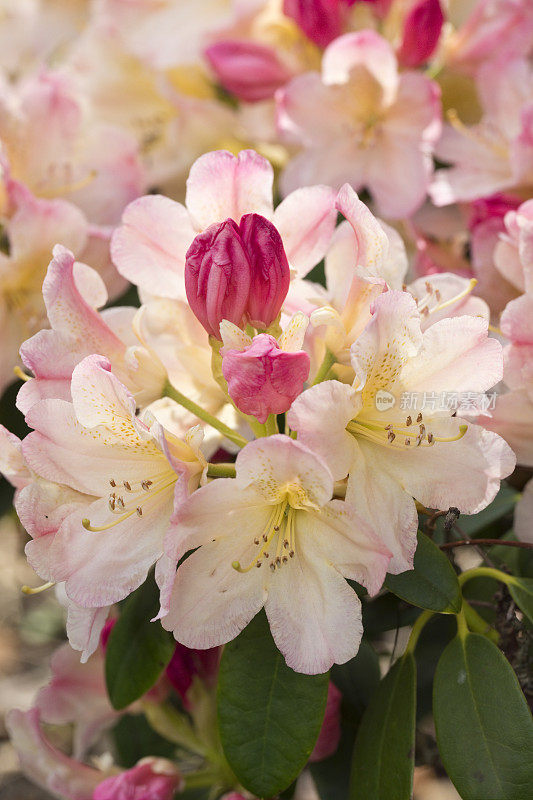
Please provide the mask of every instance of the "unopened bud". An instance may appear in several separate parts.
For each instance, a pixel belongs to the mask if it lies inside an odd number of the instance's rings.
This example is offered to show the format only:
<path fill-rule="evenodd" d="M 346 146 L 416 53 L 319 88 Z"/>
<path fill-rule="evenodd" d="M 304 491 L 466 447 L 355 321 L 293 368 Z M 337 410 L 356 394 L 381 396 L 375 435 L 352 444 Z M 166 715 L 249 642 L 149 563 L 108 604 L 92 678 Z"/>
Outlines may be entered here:
<path fill-rule="evenodd" d="M 400 63 L 404 66 L 414 68 L 426 62 L 436 49 L 440 36 L 444 18 L 439 0 L 417 0 L 405 18 L 402 41 L 397 53 Z"/>
<path fill-rule="evenodd" d="M 298 26 L 308 38 L 320 47 L 324 48 L 342 33 L 343 3 L 339 0 L 284 0 L 283 9 L 284 14 L 294 20 Z"/>
<path fill-rule="evenodd" d="M 256 102 L 273 97 L 274 93 L 291 78 L 291 72 L 282 64 L 273 48 L 252 41 L 230 40 L 225 40 L 216 43 L 207 48 L 205 55 L 222 86 L 241 100 L 248 102 Z"/>
<path fill-rule="evenodd" d="M 249 214 L 242 217 L 239 225 L 232 219 L 212 225 L 196 237 L 186 255 L 185 274 L 185 287 L 190 307 L 209 334 L 220 340 L 219 325 L 225 319 L 241 327 L 248 321 L 257 327 L 266 328 L 277 318 L 288 291 L 290 280 L 290 270 L 280 235 L 273 224 L 259 214 Z"/>
<path fill-rule="evenodd" d="M 173 763 L 165 759 L 149 757 L 139 761 L 136 766 L 115 776 L 109 777 L 99 784 L 94 791 L 93 800 L 136 800 L 173 800 L 175 793 L 184 787 L 184 781 L 180 772 Z"/>

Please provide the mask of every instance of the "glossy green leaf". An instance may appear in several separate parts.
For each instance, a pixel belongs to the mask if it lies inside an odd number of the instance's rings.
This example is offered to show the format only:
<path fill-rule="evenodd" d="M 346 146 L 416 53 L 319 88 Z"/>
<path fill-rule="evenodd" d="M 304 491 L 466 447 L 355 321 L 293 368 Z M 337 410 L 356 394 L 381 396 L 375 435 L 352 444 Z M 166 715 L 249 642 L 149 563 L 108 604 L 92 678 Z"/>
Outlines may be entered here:
<path fill-rule="evenodd" d="M 512 597 L 516 604 L 527 617 L 532 624 L 533 622 L 533 578 L 526 578 L 513 576 L 513 580 L 509 583 L 508 587 Z"/>
<path fill-rule="evenodd" d="M 350 800 L 409 800 L 412 793 L 414 763 L 416 700 L 416 666 L 412 654 L 407 654 L 396 662 L 380 684 L 363 716 L 358 732 L 354 750 L 352 766 Z"/>
<path fill-rule="evenodd" d="M 221 661 L 218 689 L 218 719 L 221 741 L 228 762 L 243 786 L 258 797 L 272 797 L 289 786 L 302 769 L 314 747 L 323 719 L 328 689 L 329 673 L 311 676 L 295 672 L 288 667 L 273 641 L 264 612 L 260 612 L 240 635 L 225 647 Z"/>
<path fill-rule="evenodd" d="M 499 492 L 491 503 L 484 509 L 477 514 L 473 515 L 461 515 L 458 522 L 462 532 L 469 538 L 480 536 L 498 536 L 498 527 L 505 523 L 502 522 L 507 516 L 512 525 L 512 513 L 515 506 L 520 497 L 520 493 L 514 488 L 503 482 L 502 483 Z"/>
<path fill-rule="evenodd" d="M 530 796 L 533 783 L 533 722 L 526 702 L 511 666 L 497 647 L 485 637 L 479 634 L 466 633 L 463 637 L 456 637 L 444 650 L 436 670 L 434 686 L 434 716 L 439 750 L 444 765 L 463 800 L 524 800 Z"/>
<path fill-rule="evenodd" d="M 378 656 L 373 648 L 367 640 L 363 638 L 356 656 L 344 664 L 340 665 L 334 664 L 331 670 L 331 678 L 342 693 L 344 700 L 351 705 L 358 716 L 362 715 L 380 681 L 380 672 Z"/>
<path fill-rule="evenodd" d="M 414 560 L 414 568 L 398 575 L 387 575 L 385 585 L 390 591 L 413 605 L 441 613 L 459 613 L 462 603 L 460 586 L 453 568 L 448 558 L 425 534 L 418 532 L 418 542 Z"/>
<path fill-rule="evenodd" d="M 105 669 L 107 689 L 112 706 L 118 710 L 123 709 L 148 692 L 157 681 L 172 657 L 175 647 L 175 642 L 171 634 L 164 630 L 159 621 L 149 622 L 157 615 L 159 608 L 159 593 L 154 580 L 151 575 L 144 584 L 132 594 L 122 606 L 120 616 L 112 631 L 107 644 Z"/>

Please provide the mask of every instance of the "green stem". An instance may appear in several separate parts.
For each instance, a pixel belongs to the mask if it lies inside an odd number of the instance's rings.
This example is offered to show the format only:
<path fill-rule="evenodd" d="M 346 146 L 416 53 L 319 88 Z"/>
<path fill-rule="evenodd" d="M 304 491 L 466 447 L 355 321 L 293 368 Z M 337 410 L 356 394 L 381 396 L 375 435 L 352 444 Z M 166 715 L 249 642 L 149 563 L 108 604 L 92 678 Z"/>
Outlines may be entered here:
<path fill-rule="evenodd" d="M 327 350 L 322 363 L 311 385 L 315 385 L 325 380 L 331 368 L 336 361 L 336 357 L 331 351 Z"/>
<path fill-rule="evenodd" d="M 277 417 L 275 414 L 271 414 L 267 419 L 266 424 L 266 435 L 268 436 L 273 435 L 279 433 L 278 425 L 277 421 Z"/>
<path fill-rule="evenodd" d="M 234 464 L 228 463 L 209 463 L 207 470 L 207 476 L 214 478 L 226 478 L 224 477 L 234 478 L 236 475 L 236 468 Z"/>
<path fill-rule="evenodd" d="M 465 599 L 463 605 L 465 621 L 471 631 L 484 635 L 496 644 L 499 640 L 499 637 L 496 631 L 491 628 L 490 624 L 475 611 Z"/>
<path fill-rule="evenodd" d="M 244 447 L 248 443 L 246 439 L 192 401 L 176 389 L 168 381 L 164 390 L 164 395 L 169 397 L 199 418 L 220 432 L 228 439 L 240 447 Z"/>
<path fill-rule="evenodd" d="M 186 790 L 195 789 L 209 788 L 215 784 L 220 779 L 220 775 L 216 772 L 212 771 L 202 771 L 204 772 L 199 772 L 184 774 Z"/>
<path fill-rule="evenodd" d="M 435 612 L 428 610 L 424 610 L 419 616 L 413 625 L 405 651 L 404 655 L 408 653 L 412 653 L 415 649 L 419 638 L 422 631 L 427 622 L 435 615 Z"/>
<path fill-rule="evenodd" d="M 469 580 L 479 577 L 487 577 L 492 578 L 497 581 L 505 583 L 507 585 L 516 584 L 518 583 L 513 576 L 495 568 L 482 566 L 467 571 L 458 576 L 458 579 L 461 586 Z"/>
<path fill-rule="evenodd" d="M 456 619 L 459 638 L 463 639 L 467 636 L 468 632 L 469 632 L 464 608 L 465 608 L 465 602 L 463 598 L 463 605 L 460 613 L 456 615 Z"/>

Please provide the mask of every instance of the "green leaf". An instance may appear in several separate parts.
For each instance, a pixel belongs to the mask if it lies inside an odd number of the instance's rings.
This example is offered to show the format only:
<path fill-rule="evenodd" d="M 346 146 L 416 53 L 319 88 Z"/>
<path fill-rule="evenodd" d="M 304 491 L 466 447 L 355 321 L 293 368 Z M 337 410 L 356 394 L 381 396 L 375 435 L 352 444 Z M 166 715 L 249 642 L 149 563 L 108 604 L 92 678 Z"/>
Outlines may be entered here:
<path fill-rule="evenodd" d="M 508 586 L 511 595 L 516 604 L 527 617 L 532 624 L 533 622 L 533 578 L 526 578 L 513 576 L 512 581 L 510 579 Z"/>
<path fill-rule="evenodd" d="M 126 769 L 133 767 L 141 759 L 148 755 L 170 759 L 175 758 L 176 747 L 156 733 L 149 724 L 144 715 L 140 714 L 136 715 L 124 714 L 113 729 L 113 736 L 118 764 Z"/>
<path fill-rule="evenodd" d="M 295 672 L 288 667 L 273 641 L 264 612 L 260 612 L 240 635 L 225 646 L 220 666 L 218 690 L 218 720 L 221 740 L 227 760 L 239 780 L 250 792 L 259 797 L 272 797 L 289 786 L 305 765 L 318 737 L 324 714 L 328 688 L 329 673 L 311 676 Z"/>
<path fill-rule="evenodd" d="M 473 515 L 461 515 L 458 522 L 462 532 L 469 538 L 480 536 L 485 536 L 491 538 L 504 532 L 507 528 L 504 526 L 503 531 L 499 531 L 504 517 L 509 516 L 512 525 L 512 512 L 520 496 L 519 492 L 502 481 L 501 487 L 496 497 L 487 507 L 477 514 Z"/>
<path fill-rule="evenodd" d="M 362 639 L 358 652 L 356 656 L 344 664 L 340 665 L 334 664 L 331 670 L 331 678 L 342 694 L 345 701 L 349 703 L 360 717 L 363 713 L 380 681 L 380 672 L 378 656 L 373 648 L 366 639 Z"/>
<path fill-rule="evenodd" d="M 459 613 L 462 603 L 461 592 L 457 577 L 449 560 L 439 548 L 423 533 L 417 532 L 418 542 L 414 560 L 414 569 L 395 575 L 387 575 L 384 585 L 392 592 L 413 605 L 441 613 Z"/>
<path fill-rule="evenodd" d="M 149 576 L 146 582 L 129 597 L 122 607 L 120 616 L 112 631 L 107 644 L 105 669 L 107 689 L 112 706 L 117 710 L 123 709 L 148 692 L 157 681 L 173 655 L 175 643 L 171 634 L 164 630 L 159 621 L 149 622 L 159 611 L 159 593 L 153 577 Z"/>
<path fill-rule="evenodd" d="M 416 699 L 416 668 L 413 656 L 410 652 L 398 660 L 382 681 L 366 710 L 359 727 L 353 755 L 350 800 L 409 800 L 411 796 L 414 767 Z"/>
<path fill-rule="evenodd" d="M 523 800 L 530 795 L 533 778 L 533 724 L 528 707 L 511 666 L 497 647 L 485 637 L 479 634 L 466 633 L 463 637 L 456 637 L 444 650 L 436 671 L 434 686 L 434 716 L 439 750 L 444 765 L 463 800 Z"/>

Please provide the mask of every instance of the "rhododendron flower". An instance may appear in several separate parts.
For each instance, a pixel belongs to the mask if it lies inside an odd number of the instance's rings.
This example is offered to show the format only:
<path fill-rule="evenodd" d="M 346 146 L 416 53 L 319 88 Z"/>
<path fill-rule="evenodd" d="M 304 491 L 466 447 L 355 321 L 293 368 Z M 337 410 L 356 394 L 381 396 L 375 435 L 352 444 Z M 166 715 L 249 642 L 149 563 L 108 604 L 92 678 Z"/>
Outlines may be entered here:
<path fill-rule="evenodd" d="M 258 328 L 267 328 L 278 316 L 289 287 L 290 277 L 289 265 L 279 233 L 269 221 L 257 214 L 247 214 L 242 217 L 239 226 L 231 218 L 220 224 L 214 224 L 196 237 L 187 252 L 185 266 L 185 286 L 188 300 L 192 310 L 211 336 L 220 339 L 219 328 L 222 320 L 226 319 L 240 326 L 249 322 Z"/>
<path fill-rule="evenodd" d="M 228 384 L 228 392 L 241 412 L 255 416 L 261 423 L 265 423 L 270 414 L 281 414 L 288 410 L 294 399 L 300 394 L 309 375 L 310 363 L 309 355 L 302 349 L 308 321 L 304 314 L 299 313 L 292 318 L 278 342 L 274 337 L 268 334 L 261 334 L 252 338 L 228 321 L 223 321 L 220 330 L 224 346 L 220 352 L 222 356 L 222 373 Z"/>
<path fill-rule="evenodd" d="M 440 0 L 415 0 L 408 4 L 407 12 L 403 21 L 403 27 L 401 43 L 397 53 L 399 61 L 403 66 L 411 68 L 419 66 L 428 60 L 436 49 L 440 36 L 444 19 Z"/>
<path fill-rule="evenodd" d="M 99 770 L 87 766 L 61 752 L 46 739 L 41 728 L 39 711 L 34 708 L 26 712 L 11 709 L 6 716 L 6 727 L 25 774 L 35 783 L 56 796 L 70 800 L 93 800 L 93 793 L 103 776 Z"/>
<path fill-rule="evenodd" d="M 230 219 L 239 224 L 244 214 L 259 214 L 269 220 L 280 234 L 286 255 L 291 267 L 303 276 L 323 257 L 335 227 L 334 191 L 324 186 L 308 187 L 290 195 L 274 211 L 272 197 L 273 169 L 269 162 L 251 150 L 243 150 L 237 157 L 224 150 L 205 154 L 193 164 L 188 178 L 185 206 L 162 196 L 147 196 L 134 201 L 124 212 L 121 226 L 114 234 L 112 242 L 112 256 L 119 272 L 149 294 L 174 299 L 185 299 L 184 271 L 186 254 L 196 235 L 215 223 Z"/>
<path fill-rule="evenodd" d="M 289 163 L 281 177 L 281 185 L 284 193 L 312 182 L 321 181 L 338 188 L 347 181 L 357 190 L 363 187 L 369 188 L 380 213 L 388 217 L 410 216 L 423 201 L 432 175 L 432 150 L 440 131 L 439 87 L 418 72 L 399 73 L 396 58 L 389 43 L 372 30 L 345 34 L 330 44 L 324 52 L 321 75 L 311 72 L 297 77 L 277 94 L 279 128 L 289 141 L 299 144 L 304 148 Z"/>
<path fill-rule="evenodd" d="M 177 791 L 183 789 L 185 783 L 178 768 L 171 762 L 165 759 L 148 757 L 138 762 L 136 766 L 123 772 L 119 775 L 107 778 L 95 788 L 93 800 L 156 800 L 173 800 Z"/>
<path fill-rule="evenodd" d="M 35 198 L 27 188 L 8 177 L 7 182 L 7 208 L 2 210 L 1 221 L 5 243 L 0 254 L 0 327 L 2 342 L 0 357 L 0 390 L 13 379 L 13 368 L 18 360 L 18 349 L 23 341 L 42 327 L 45 317 L 41 292 L 41 286 L 53 245 L 58 241 L 62 241 L 78 255 L 82 252 L 87 242 L 88 228 L 86 219 L 76 207 L 62 200 L 42 200 Z"/>
<path fill-rule="evenodd" d="M 356 379 L 353 387 L 336 381 L 326 381 L 305 391 L 294 403 L 287 417 L 289 425 L 298 432 L 298 440 L 311 449 L 329 466 L 336 480 L 349 475 L 346 498 L 373 527 L 393 553 L 389 571 L 395 573 L 411 568 L 416 542 L 417 516 L 414 498 L 429 508 L 445 509 L 454 506 L 464 513 L 473 514 L 485 507 L 496 495 L 501 479 L 511 473 L 515 463 L 514 455 L 502 438 L 453 416 L 453 410 L 436 401 L 425 404 L 423 399 L 460 391 L 484 392 L 500 380 L 502 375 L 501 345 L 487 336 L 487 321 L 466 316 L 440 320 L 422 333 L 420 316 L 413 298 L 406 293 L 390 291 L 375 299 L 373 318 L 352 347 L 352 364 Z M 402 397 L 414 397 L 414 405 L 402 404 Z"/>
<path fill-rule="evenodd" d="M 362 634 L 360 600 L 343 578 L 358 580 L 373 594 L 381 588 L 390 555 L 350 504 L 331 499 L 334 484 L 330 471 L 313 452 L 288 437 L 277 434 L 248 444 L 237 456 L 236 479 L 219 479 L 198 490 L 178 509 L 173 530 L 167 536 L 165 549 L 174 564 L 189 550 L 198 548 L 178 567 L 168 615 L 163 620 L 163 627 L 173 631 L 177 640 L 190 647 L 209 648 L 233 639 L 264 606 L 275 642 L 291 668 L 306 673 L 325 672 L 334 662 L 343 663 L 356 654 Z"/>
<path fill-rule="evenodd" d="M 100 122 L 93 117 L 86 97 L 77 91 L 69 78 L 59 73 L 42 71 L 17 84 L 1 84 L 0 89 L 0 135 L 13 177 L 25 183 L 37 196 L 66 198 L 84 211 L 90 221 L 98 225 L 112 225 L 117 223 L 125 206 L 145 190 L 144 174 L 140 162 L 135 139 L 124 129 Z"/>
<path fill-rule="evenodd" d="M 206 462 L 198 447 L 203 436 L 194 428 L 184 442 L 165 431 L 147 415 L 142 421 L 135 414 L 135 400 L 111 372 L 109 362 L 99 356 L 89 356 L 74 368 L 71 385 L 72 403 L 56 399 L 43 400 L 33 406 L 27 416 L 27 423 L 35 429 L 24 441 L 23 452 L 30 467 L 44 479 L 64 485 L 86 496 L 85 504 L 65 516 L 46 553 L 32 552 L 30 559 L 33 567 L 45 580 L 64 581 L 68 598 L 84 608 L 102 608 L 124 598 L 144 581 L 151 566 L 156 562 L 156 577 L 162 581 L 169 566 L 162 556 L 163 539 L 175 507 L 198 485 Z"/>
<path fill-rule="evenodd" d="M 494 261 L 495 265 L 504 278 L 520 291 L 533 292 L 533 200 L 529 200 L 519 206 L 516 211 L 510 210 L 505 214 L 504 221 L 505 228 L 500 236 L 494 252 Z"/>
<path fill-rule="evenodd" d="M 461 22 L 453 33 L 447 37 L 444 46 L 444 58 L 446 63 L 469 72 L 474 71 L 486 62 L 506 56 L 526 56 L 531 52 L 533 32 L 533 8 L 528 0 L 478 0 L 469 4 L 472 9 L 464 22 L 464 1 L 460 0 L 455 5 Z M 452 24 L 454 20 L 454 8 L 453 3 L 448 10 Z"/>
<path fill-rule="evenodd" d="M 436 157 L 454 166 L 437 171 L 430 193 L 435 205 L 444 205 L 457 201 L 468 201 L 525 184 L 530 184 L 533 179 L 533 71 L 528 61 L 517 58 L 510 58 L 500 63 L 488 63 L 482 66 L 477 74 L 477 86 L 484 112 L 483 117 L 479 123 L 468 127 L 463 125 L 452 110 L 450 114 L 452 125 L 445 126 L 442 137 L 436 147 Z"/>
<path fill-rule="evenodd" d="M 101 732 L 115 723 L 120 715 L 111 707 L 105 684 L 103 651 L 100 647 L 86 663 L 80 663 L 79 654 L 66 644 L 58 648 L 53 654 L 50 662 L 51 678 L 48 684 L 39 690 L 35 702 L 35 707 L 39 710 L 41 719 L 48 724 L 61 725 L 74 724 L 73 757 L 81 760 L 87 753 Z"/>
<path fill-rule="evenodd" d="M 255 42 L 235 40 L 224 40 L 213 44 L 205 50 L 205 55 L 222 86 L 237 97 L 246 102 L 253 102 L 272 97 L 277 89 L 284 85 L 292 76 L 290 71 L 279 59 L 274 49 L 265 45 Z"/>
<path fill-rule="evenodd" d="M 142 406 L 161 396 L 166 379 L 166 373 L 160 361 L 146 350 L 135 337 L 133 323 L 137 309 L 125 307 L 108 309 L 99 313 L 95 310 L 107 303 L 107 292 L 101 279 L 89 266 L 75 262 L 73 254 L 63 246 L 56 245 L 42 288 L 43 297 L 51 330 L 41 330 L 23 344 L 20 351 L 23 363 L 35 376 L 22 386 L 17 399 L 17 406 L 25 413 L 37 400 L 49 397 L 70 400 L 70 383 L 73 369 L 83 358 L 93 353 L 98 353 L 108 358 L 117 377 L 132 390 L 138 405 Z"/>

